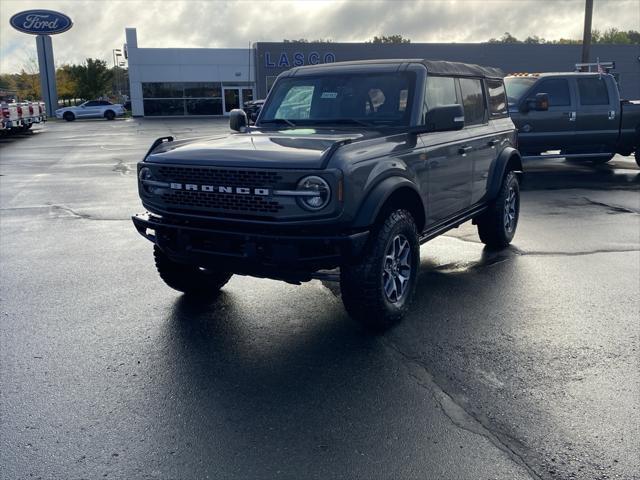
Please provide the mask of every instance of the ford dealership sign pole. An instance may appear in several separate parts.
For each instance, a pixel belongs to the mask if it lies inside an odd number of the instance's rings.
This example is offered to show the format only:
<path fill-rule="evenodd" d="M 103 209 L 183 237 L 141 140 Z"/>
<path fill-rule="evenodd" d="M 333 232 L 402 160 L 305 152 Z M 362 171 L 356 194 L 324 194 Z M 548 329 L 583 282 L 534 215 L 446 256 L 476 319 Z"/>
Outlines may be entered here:
<path fill-rule="evenodd" d="M 61 33 L 70 29 L 73 24 L 69 17 L 61 13 L 49 10 L 28 10 L 13 15 L 10 20 L 10 24 L 19 31 L 30 34 L 37 35 L 36 39 L 41 89 L 48 116 L 54 116 L 58 106 L 54 60 L 51 35 Z"/>

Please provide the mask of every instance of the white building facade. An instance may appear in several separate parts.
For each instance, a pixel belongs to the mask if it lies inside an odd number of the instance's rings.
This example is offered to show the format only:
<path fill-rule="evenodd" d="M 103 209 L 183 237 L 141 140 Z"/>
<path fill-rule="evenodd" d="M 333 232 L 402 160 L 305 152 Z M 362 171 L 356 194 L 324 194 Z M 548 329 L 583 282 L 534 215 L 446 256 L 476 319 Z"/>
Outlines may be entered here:
<path fill-rule="evenodd" d="M 139 48 L 137 40 L 136 28 L 127 28 L 125 49 L 128 65 L 132 114 L 136 116 L 214 116 L 227 115 L 233 108 L 239 108 L 247 101 L 254 99 L 255 93 L 254 50 L 249 48 Z"/>

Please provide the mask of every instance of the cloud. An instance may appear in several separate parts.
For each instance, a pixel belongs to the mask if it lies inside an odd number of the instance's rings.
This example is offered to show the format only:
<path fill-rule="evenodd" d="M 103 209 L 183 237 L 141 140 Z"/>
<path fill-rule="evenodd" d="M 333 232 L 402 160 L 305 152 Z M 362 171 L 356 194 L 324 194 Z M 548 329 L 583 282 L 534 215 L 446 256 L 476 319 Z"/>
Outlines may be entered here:
<path fill-rule="evenodd" d="M 500 36 L 507 31 L 519 38 L 535 35 L 549 39 L 581 38 L 585 0 L 426 0 L 404 1 L 397 0 L 273 1 L 238 1 L 230 2 L 190 0 L 186 1 L 134 0 L 0 0 L 0 69 L 3 73 L 17 71 L 28 62 L 28 56 L 35 57 L 35 38 L 8 27 L 9 18 L 16 12 L 33 8 L 58 10 L 70 16 L 75 26 L 67 32 L 53 37 L 56 64 L 80 62 L 87 57 L 102 58 L 112 63 L 111 49 L 123 47 L 125 27 L 137 27 L 139 47 L 247 47 L 252 42 L 304 38 L 330 38 L 336 41 L 363 41 L 379 34 L 401 34 L 415 42 L 479 42 Z M 612 27 L 625 30 L 638 28 L 640 24 L 640 6 L 637 0 L 597 0 L 594 7 L 593 26 L 601 30 Z"/>

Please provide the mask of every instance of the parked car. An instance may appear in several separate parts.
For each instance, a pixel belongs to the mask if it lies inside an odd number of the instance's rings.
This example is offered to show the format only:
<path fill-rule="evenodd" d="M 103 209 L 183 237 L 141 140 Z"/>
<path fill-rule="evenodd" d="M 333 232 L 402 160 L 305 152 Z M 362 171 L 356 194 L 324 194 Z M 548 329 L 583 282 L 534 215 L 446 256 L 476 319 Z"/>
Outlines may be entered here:
<path fill-rule="evenodd" d="M 560 150 L 558 156 L 597 163 L 606 163 L 616 154 L 627 156 L 635 153 L 636 161 L 640 167 L 640 101 L 621 100 L 617 84 L 611 74 L 574 72 L 570 73 L 550 73 L 507 76 L 505 80 L 511 116 L 518 129 L 518 146 L 525 158 L 538 156 L 547 151 Z"/>
<path fill-rule="evenodd" d="M 254 100 L 248 101 L 244 103 L 243 108 L 248 117 L 252 122 L 256 120 L 261 109 L 264 104 L 265 100 L 263 98 L 258 100 Z"/>
<path fill-rule="evenodd" d="M 126 113 L 122 104 L 112 104 L 111 102 L 104 100 L 90 100 L 92 101 L 87 101 L 77 106 L 73 106 L 60 108 L 55 111 L 56 118 L 68 121 L 74 121 L 75 119 L 88 118 L 104 118 L 108 120 L 113 120 L 118 116 L 122 116 Z"/>
<path fill-rule="evenodd" d="M 154 243 L 155 262 L 160 277 L 172 288 L 190 294 L 213 295 L 235 274 L 274 278 L 297 284 L 325 274 L 324 270 L 339 268 L 342 299 L 349 313 L 368 327 L 383 329 L 397 322 L 406 312 L 413 296 L 420 265 L 419 245 L 469 220 L 477 225 L 481 241 L 493 248 L 505 248 L 514 237 L 519 217 L 519 184 L 522 173 L 521 157 L 515 147 L 516 130 L 509 116 L 501 71 L 462 63 L 410 60 L 381 60 L 327 64 L 295 68 L 279 75 L 253 127 L 249 127 L 246 113 L 239 109 L 231 111 L 230 126 L 236 132 L 227 136 L 178 141 L 168 136 L 155 141 L 146 157 L 138 164 L 139 194 L 147 213 L 132 217 L 138 232 Z"/>

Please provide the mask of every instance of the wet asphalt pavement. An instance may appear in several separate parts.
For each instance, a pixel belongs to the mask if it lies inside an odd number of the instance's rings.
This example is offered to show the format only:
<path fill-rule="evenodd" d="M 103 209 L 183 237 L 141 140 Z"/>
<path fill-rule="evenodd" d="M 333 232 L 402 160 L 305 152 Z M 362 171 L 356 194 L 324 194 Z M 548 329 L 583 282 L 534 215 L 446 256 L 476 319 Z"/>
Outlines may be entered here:
<path fill-rule="evenodd" d="M 0 479 L 152 478 L 167 479 L 235 478 L 474 479 L 640 479 L 640 171 L 631 158 L 616 157 L 609 165 L 596 167 L 557 160 L 527 164 L 520 223 L 512 248 L 502 252 L 486 252 L 470 224 L 424 245 L 416 301 L 404 323 L 382 336 L 371 336 L 346 316 L 334 285 L 314 281 L 302 286 L 235 276 L 217 298 L 197 304 L 165 286 L 155 274 L 150 244 L 136 233 L 128 217 L 141 209 L 136 193 L 135 165 L 155 137 L 171 134 L 180 138 L 227 129 L 219 120 L 101 120 L 70 123 L 51 122 L 29 134 L 0 141 Z"/>

